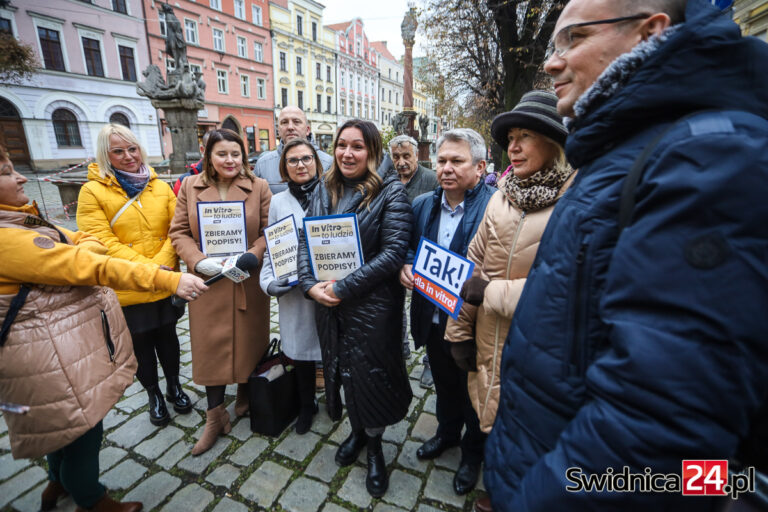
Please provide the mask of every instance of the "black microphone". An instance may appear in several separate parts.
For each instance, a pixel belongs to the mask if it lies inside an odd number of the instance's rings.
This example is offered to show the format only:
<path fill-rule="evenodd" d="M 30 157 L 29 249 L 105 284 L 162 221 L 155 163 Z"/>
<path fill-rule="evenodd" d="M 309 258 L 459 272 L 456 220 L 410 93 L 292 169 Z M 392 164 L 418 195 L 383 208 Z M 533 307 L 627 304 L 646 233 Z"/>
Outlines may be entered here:
<path fill-rule="evenodd" d="M 209 286 L 224 278 L 229 278 L 237 282 L 244 280 L 242 279 L 236 279 L 236 276 L 240 274 L 240 271 L 246 272 L 257 267 L 259 265 L 259 261 L 258 257 L 251 253 L 246 252 L 237 259 L 235 266 L 225 270 L 205 281 L 204 285 Z M 182 306 L 188 302 L 188 301 L 176 295 L 172 295 L 172 304 L 177 307 Z"/>

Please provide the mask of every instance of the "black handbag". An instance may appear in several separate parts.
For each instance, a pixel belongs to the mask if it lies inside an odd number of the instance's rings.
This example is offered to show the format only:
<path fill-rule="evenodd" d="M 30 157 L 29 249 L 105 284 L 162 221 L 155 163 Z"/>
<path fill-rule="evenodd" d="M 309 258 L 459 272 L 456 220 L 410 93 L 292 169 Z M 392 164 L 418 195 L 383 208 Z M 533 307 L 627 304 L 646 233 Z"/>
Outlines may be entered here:
<path fill-rule="evenodd" d="M 275 338 L 271 342 L 263 358 L 248 379 L 248 392 L 250 423 L 251 431 L 273 437 L 279 436 L 297 417 L 300 409 L 295 367 L 294 362 L 282 352 L 280 340 Z M 277 365 L 283 365 L 284 373 L 271 381 L 263 375 Z"/>

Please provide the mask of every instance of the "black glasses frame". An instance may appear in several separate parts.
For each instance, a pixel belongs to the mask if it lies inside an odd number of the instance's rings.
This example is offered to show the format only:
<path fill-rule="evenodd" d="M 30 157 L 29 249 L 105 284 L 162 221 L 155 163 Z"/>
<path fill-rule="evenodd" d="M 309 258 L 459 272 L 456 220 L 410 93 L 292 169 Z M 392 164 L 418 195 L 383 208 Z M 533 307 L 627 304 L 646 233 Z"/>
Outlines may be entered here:
<path fill-rule="evenodd" d="M 651 17 L 651 14 L 637 14 L 635 15 L 605 19 L 578 23 L 566 26 L 559 30 L 553 39 L 554 48 L 552 52 L 562 58 L 571 48 L 573 43 L 570 33 L 571 29 L 595 25 L 610 24 L 620 23 L 627 21 L 645 19 Z M 563 33 L 568 33 L 568 45 L 564 48 L 559 49 L 554 44 Z"/>

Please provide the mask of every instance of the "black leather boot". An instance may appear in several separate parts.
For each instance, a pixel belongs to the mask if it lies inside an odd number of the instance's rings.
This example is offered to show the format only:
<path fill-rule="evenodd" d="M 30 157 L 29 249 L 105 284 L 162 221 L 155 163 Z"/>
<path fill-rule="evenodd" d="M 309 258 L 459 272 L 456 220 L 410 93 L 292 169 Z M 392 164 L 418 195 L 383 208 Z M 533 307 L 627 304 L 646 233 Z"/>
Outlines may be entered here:
<path fill-rule="evenodd" d="M 308 432 L 311 426 L 314 414 L 318 413 L 318 406 L 315 397 L 315 361 L 295 361 L 295 367 L 300 407 L 298 418 L 295 425 L 295 430 L 297 434 L 304 434 Z"/>
<path fill-rule="evenodd" d="M 367 437 L 367 460 L 368 470 L 366 480 L 366 489 L 372 497 L 379 498 L 385 494 L 388 488 L 388 476 L 381 443 L 381 435 L 371 437 Z"/>
<path fill-rule="evenodd" d="M 335 458 L 335 462 L 342 467 L 350 465 L 355 462 L 365 444 L 366 446 L 367 437 L 363 429 L 356 432 L 353 430 L 351 434 L 343 441 L 336 453 Z"/>
<path fill-rule="evenodd" d="M 158 385 L 147 386 L 146 389 L 149 399 L 149 409 L 150 421 L 153 425 L 160 426 L 166 425 L 170 420 L 170 416 L 166 407 L 165 401 Z"/>
<path fill-rule="evenodd" d="M 174 376 L 166 376 L 166 399 L 173 404 L 173 407 L 176 412 L 180 414 L 186 414 L 190 412 L 193 406 L 190 398 L 183 390 L 180 384 L 178 375 Z"/>

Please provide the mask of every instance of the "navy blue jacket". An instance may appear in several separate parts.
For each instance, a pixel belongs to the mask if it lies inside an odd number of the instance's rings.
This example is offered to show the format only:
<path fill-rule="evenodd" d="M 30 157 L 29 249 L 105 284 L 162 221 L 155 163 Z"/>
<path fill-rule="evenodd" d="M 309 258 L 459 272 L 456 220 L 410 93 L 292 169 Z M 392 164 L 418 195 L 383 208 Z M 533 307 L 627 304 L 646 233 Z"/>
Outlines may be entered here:
<path fill-rule="evenodd" d="M 488 202 L 495 191 L 481 180 L 476 186 L 465 193 L 464 204 L 464 214 L 448 249 L 462 256 L 466 256 L 468 247 L 475 234 L 484 214 Z M 414 227 L 412 231 L 409 251 L 406 260 L 406 264 L 413 264 L 415 254 L 422 236 L 431 241 L 437 242 L 443 189 L 438 186 L 434 191 L 423 194 L 414 199 L 413 206 Z M 425 345 L 431 328 L 435 306 L 418 293 L 414 292 L 411 301 L 411 333 L 417 348 Z M 440 332 L 444 332 L 447 321 L 448 315 L 439 309 L 439 325 Z"/>
<path fill-rule="evenodd" d="M 579 172 L 573 185 L 555 207 L 515 314 L 503 352 L 498 416 L 486 445 L 485 485 L 497 511 L 707 511 L 715 507 L 714 499 L 684 497 L 680 494 L 567 492 L 566 469 L 577 466 L 585 474 L 603 474 L 608 466 L 618 473 L 626 465 L 632 473 L 681 473 L 682 459 L 726 459 L 735 455 L 768 395 L 768 91 L 768 45 L 753 38 L 741 38 L 739 28 L 703 0 L 689 0 L 686 23 L 641 65 L 626 85 L 574 121 L 566 147 L 568 158 Z M 640 152 L 664 129 L 685 114 L 703 109 L 715 109 L 675 125 L 653 152 L 635 192 L 637 201 L 630 224 L 619 234 L 618 205 L 624 178 Z"/>

